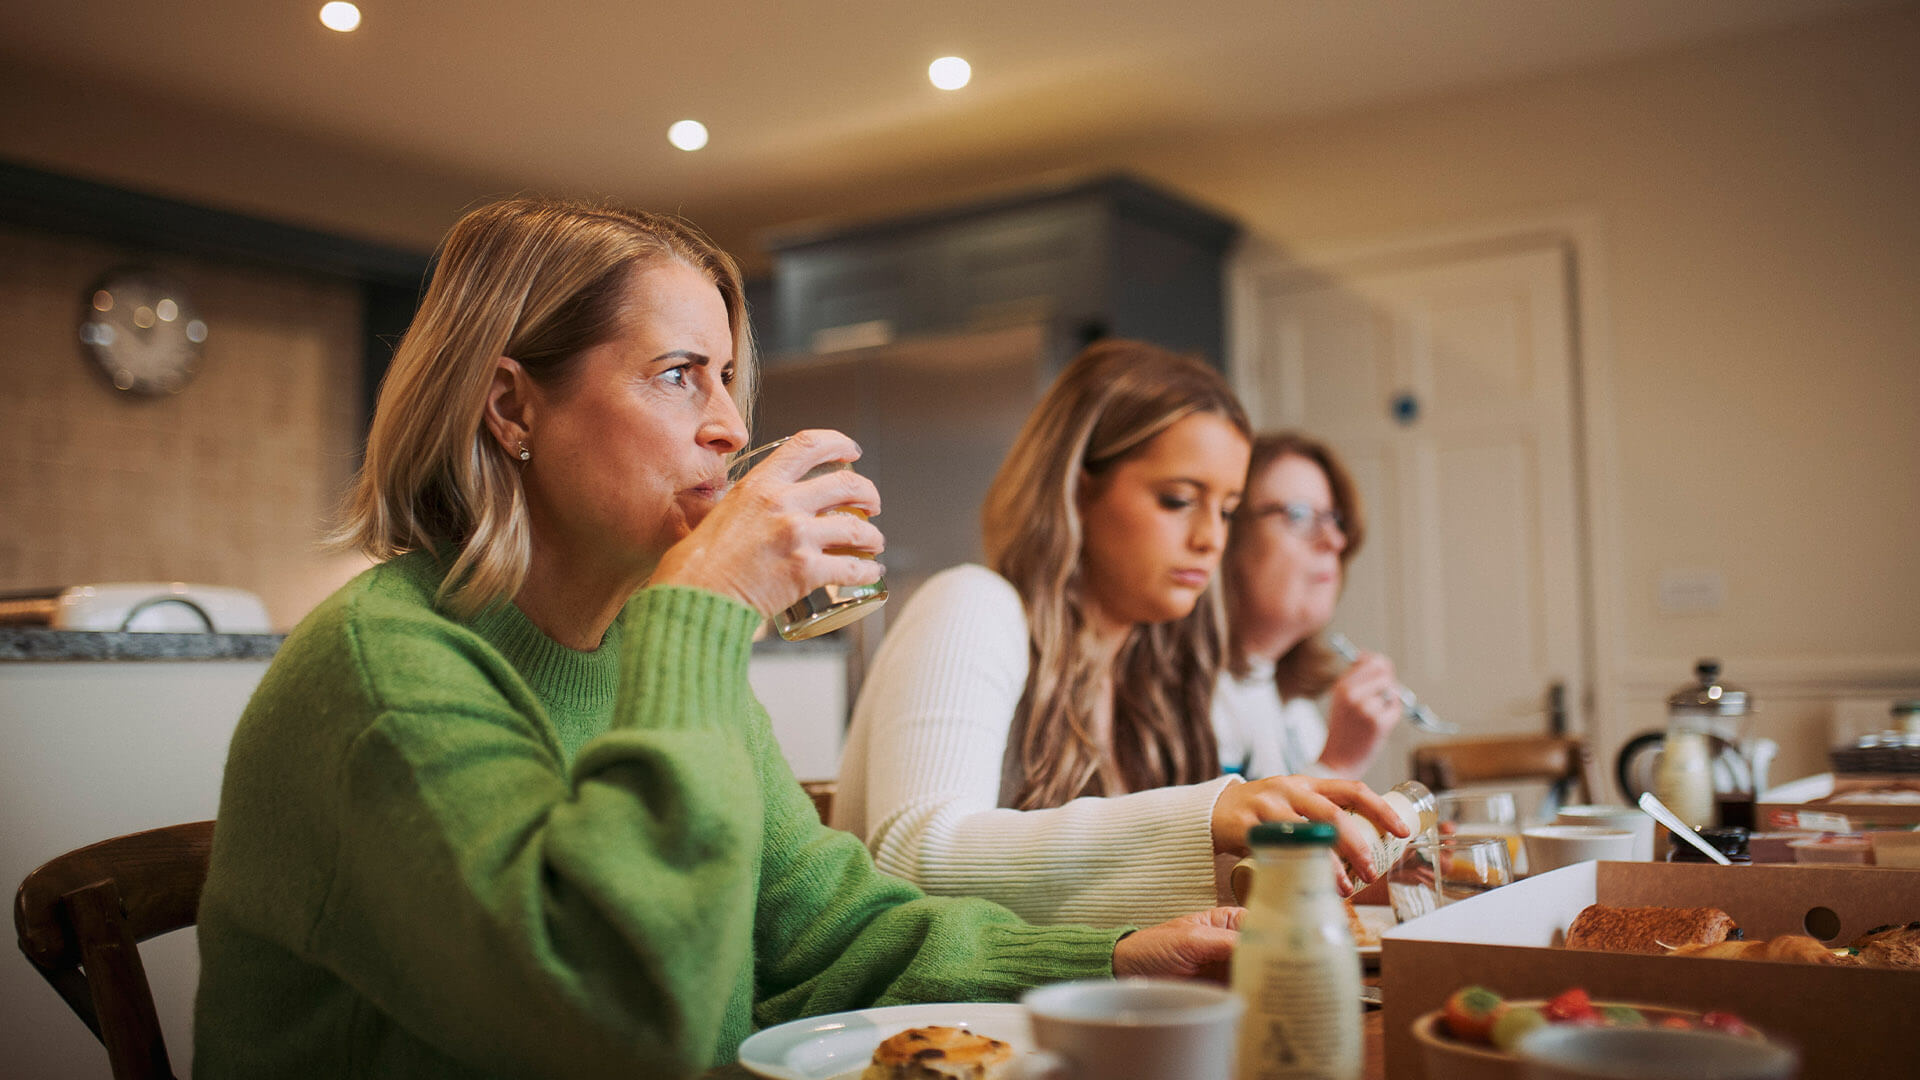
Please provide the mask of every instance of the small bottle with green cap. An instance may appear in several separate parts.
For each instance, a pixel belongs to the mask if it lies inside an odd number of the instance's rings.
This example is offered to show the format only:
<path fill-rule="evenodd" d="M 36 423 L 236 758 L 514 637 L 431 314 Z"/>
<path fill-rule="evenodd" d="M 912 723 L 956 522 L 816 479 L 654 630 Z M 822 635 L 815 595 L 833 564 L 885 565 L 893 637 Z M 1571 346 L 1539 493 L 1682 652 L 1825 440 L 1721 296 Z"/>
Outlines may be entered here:
<path fill-rule="evenodd" d="M 1920 736 L 1920 699 L 1895 702 L 1891 707 L 1892 729 L 1903 732 L 1909 736 Z"/>
<path fill-rule="evenodd" d="M 1345 909 L 1336 890 L 1332 848 L 1337 832 L 1329 823 L 1267 823 L 1255 826 L 1248 835 L 1256 870 L 1232 965 L 1232 989 L 1244 1002 L 1237 1056 L 1236 1080 L 1357 1080 L 1362 1070 L 1362 1018 L 1359 1006 L 1361 964 Z"/>

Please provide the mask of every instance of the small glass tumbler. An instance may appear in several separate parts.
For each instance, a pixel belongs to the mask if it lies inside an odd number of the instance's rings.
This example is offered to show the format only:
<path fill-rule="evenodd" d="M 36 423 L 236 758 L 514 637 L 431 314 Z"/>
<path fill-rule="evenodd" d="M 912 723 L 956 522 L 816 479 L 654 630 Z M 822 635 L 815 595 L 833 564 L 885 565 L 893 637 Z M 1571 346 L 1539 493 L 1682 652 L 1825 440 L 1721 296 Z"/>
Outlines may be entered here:
<path fill-rule="evenodd" d="M 1388 873 L 1389 899 L 1397 921 L 1402 923 L 1455 902 L 1513 882 L 1513 872 L 1506 841 L 1498 837 L 1442 836 L 1435 840 L 1411 844 L 1407 856 Z"/>
<path fill-rule="evenodd" d="M 1498 837 L 1505 841 L 1509 850 L 1509 859 L 1516 872 L 1525 872 L 1525 856 L 1515 797 L 1508 791 L 1445 791 L 1435 795 L 1441 834 L 1475 838 Z"/>
<path fill-rule="evenodd" d="M 868 585 L 827 585 L 815 588 L 792 605 L 774 615 L 771 621 L 775 630 L 785 640 L 798 641 L 828 633 L 875 611 L 886 602 L 888 594 L 884 578 Z M 730 464 L 728 474 L 731 482 L 737 482 L 767 454 L 788 440 L 781 438 L 742 453 Z M 800 478 L 806 480 L 832 472 L 851 469 L 851 463 L 844 461 L 823 462 Z M 848 548 L 827 548 L 826 554 L 855 556 L 869 560 L 875 559 L 874 553 Z M 846 513 L 866 519 L 867 513 L 859 507 L 844 506 L 827 509 L 824 513 Z"/>

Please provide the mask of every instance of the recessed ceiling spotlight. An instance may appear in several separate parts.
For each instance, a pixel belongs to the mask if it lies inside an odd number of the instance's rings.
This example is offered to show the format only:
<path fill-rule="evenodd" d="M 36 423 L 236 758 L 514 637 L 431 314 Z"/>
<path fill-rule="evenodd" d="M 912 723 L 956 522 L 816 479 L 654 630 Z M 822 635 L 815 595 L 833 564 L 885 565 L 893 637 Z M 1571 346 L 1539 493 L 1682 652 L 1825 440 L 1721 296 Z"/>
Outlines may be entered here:
<path fill-rule="evenodd" d="M 956 90 L 968 85 L 971 75 L 971 69 L 967 60 L 954 56 L 947 56 L 935 60 L 928 67 L 928 77 L 934 86 L 943 90 Z"/>
<path fill-rule="evenodd" d="M 328 29 L 344 33 L 355 31 L 361 23 L 361 13 L 357 6 L 344 0 L 332 0 L 321 7 L 319 15 L 320 20 Z"/>
<path fill-rule="evenodd" d="M 668 138 L 672 145 L 684 151 L 697 151 L 707 145 L 709 136 L 707 129 L 702 123 L 694 120 L 681 120 L 671 125 L 668 132 Z"/>

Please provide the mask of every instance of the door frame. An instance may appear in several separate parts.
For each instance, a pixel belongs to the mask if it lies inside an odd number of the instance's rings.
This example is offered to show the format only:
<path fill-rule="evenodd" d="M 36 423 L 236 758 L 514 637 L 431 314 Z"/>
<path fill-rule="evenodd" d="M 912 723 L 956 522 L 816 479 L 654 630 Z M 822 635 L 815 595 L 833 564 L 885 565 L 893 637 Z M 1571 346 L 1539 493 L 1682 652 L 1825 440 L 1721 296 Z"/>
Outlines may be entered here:
<path fill-rule="evenodd" d="M 1230 256 L 1225 271 L 1228 306 L 1227 363 L 1230 382 L 1244 398 L 1250 387 L 1259 290 L 1268 281 L 1307 273 L 1330 276 L 1417 268 L 1423 264 L 1552 247 L 1566 252 L 1571 338 L 1569 383 L 1576 421 L 1571 445 L 1575 457 L 1577 570 L 1588 622 L 1580 646 L 1585 673 L 1585 700 L 1571 703 L 1570 731 L 1584 735 L 1598 760 L 1611 761 L 1612 747 L 1626 737 L 1618 675 L 1624 653 L 1619 636 L 1624 577 L 1619 521 L 1618 461 L 1613 384 L 1613 344 L 1607 294 L 1608 276 L 1603 224 L 1597 211 L 1576 208 L 1376 238 L 1276 242 L 1251 231 Z"/>

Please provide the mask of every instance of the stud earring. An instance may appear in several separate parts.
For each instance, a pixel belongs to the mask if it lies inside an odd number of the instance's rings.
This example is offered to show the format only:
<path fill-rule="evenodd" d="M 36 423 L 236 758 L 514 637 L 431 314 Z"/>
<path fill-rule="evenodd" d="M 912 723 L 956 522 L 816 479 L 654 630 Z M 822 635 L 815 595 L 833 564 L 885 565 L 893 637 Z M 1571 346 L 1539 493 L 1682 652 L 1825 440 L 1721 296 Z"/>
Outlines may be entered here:
<path fill-rule="evenodd" d="M 524 442 L 518 443 L 518 458 L 523 463 L 529 461 L 532 455 L 530 450 Z"/>

